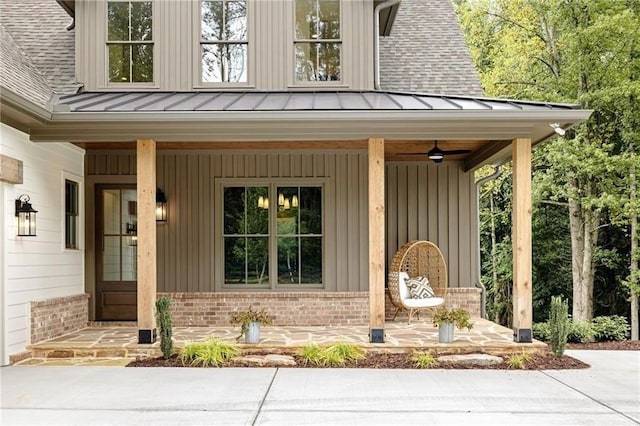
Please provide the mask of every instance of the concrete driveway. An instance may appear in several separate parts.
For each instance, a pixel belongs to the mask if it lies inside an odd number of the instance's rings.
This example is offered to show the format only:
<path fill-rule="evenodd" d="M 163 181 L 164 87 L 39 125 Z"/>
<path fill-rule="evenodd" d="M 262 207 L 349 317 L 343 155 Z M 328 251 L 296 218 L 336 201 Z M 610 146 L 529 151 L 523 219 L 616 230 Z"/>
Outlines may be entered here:
<path fill-rule="evenodd" d="M 567 351 L 571 355 L 592 365 L 591 369 L 556 371 L 453 370 L 284 369 L 251 369 L 247 368 L 201 369 L 181 368 L 165 369 L 106 367 L 5 367 L 0 370 L 2 390 L 0 421 L 3 425 L 42 424 L 119 424 L 179 425 L 183 424 L 260 425 L 359 425 L 427 425 L 489 424 L 494 425 L 640 425 L 640 351 Z"/>

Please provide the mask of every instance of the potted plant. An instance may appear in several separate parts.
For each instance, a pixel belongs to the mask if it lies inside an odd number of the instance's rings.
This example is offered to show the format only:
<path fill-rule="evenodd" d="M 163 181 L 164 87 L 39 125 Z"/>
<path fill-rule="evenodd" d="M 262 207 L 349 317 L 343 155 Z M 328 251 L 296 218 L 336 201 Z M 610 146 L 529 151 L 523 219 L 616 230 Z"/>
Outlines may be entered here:
<path fill-rule="evenodd" d="M 241 333 L 239 337 L 245 336 L 245 343 L 254 344 L 259 343 L 260 337 L 260 329 L 261 325 L 272 325 L 274 318 L 263 309 L 257 311 L 252 309 L 251 305 L 247 311 L 238 312 L 232 315 L 230 322 L 232 324 L 240 324 L 241 328 Z"/>
<path fill-rule="evenodd" d="M 452 308 L 450 309 L 444 306 L 440 306 L 435 312 L 432 319 L 433 325 L 438 327 L 440 343 L 451 343 L 453 340 L 454 330 L 454 326 L 460 329 L 466 328 L 470 331 L 473 325 L 470 319 L 470 315 L 467 310 L 460 308 Z"/>

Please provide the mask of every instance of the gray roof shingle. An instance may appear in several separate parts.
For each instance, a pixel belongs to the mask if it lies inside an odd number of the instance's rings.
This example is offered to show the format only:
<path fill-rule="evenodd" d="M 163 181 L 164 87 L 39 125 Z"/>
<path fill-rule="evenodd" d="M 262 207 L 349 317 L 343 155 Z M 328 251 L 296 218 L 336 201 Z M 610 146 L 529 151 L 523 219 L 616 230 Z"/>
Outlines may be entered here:
<path fill-rule="evenodd" d="M 466 43 L 450 0 L 402 0 L 390 37 L 381 37 L 380 48 L 380 61 L 381 89 L 398 91 L 470 96 L 482 96 L 483 92 L 477 73 L 472 63 Z"/>
<path fill-rule="evenodd" d="M 45 106 L 51 97 L 52 91 L 46 80 L 7 31 L 2 23 L 0 26 L 0 86 L 8 89 L 34 103 L 40 106 Z"/>
<path fill-rule="evenodd" d="M 52 90 L 57 93 L 75 93 L 80 86 L 75 80 L 75 31 L 69 31 L 65 28 L 72 20 L 54 0 L 22 0 L 18 1 L 2 0 L 0 4 L 0 22 L 11 37 L 33 64 L 45 78 Z M 23 89 L 29 91 L 29 86 Z"/>

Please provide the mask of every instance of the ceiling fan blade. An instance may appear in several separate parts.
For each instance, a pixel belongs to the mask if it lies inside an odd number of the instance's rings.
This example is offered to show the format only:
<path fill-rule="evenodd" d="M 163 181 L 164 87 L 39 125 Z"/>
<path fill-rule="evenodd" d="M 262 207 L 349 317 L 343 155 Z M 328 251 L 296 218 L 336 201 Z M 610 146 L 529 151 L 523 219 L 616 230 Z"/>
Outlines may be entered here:
<path fill-rule="evenodd" d="M 461 150 L 443 150 L 444 155 L 453 155 L 466 154 L 471 152 L 471 150 L 465 149 Z"/>

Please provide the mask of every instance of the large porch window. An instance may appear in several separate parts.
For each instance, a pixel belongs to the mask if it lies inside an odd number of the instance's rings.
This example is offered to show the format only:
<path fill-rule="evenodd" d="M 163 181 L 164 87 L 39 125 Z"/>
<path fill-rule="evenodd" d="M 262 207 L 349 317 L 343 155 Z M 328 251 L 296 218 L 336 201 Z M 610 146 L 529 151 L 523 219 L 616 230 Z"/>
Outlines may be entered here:
<path fill-rule="evenodd" d="M 224 281 L 226 287 L 278 288 L 323 287 L 323 195 L 322 185 L 313 185 L 295 186 L 272 183 L 267 185 L 253 186 L 224 185 L 222 189 L 222 242 Z"/>

